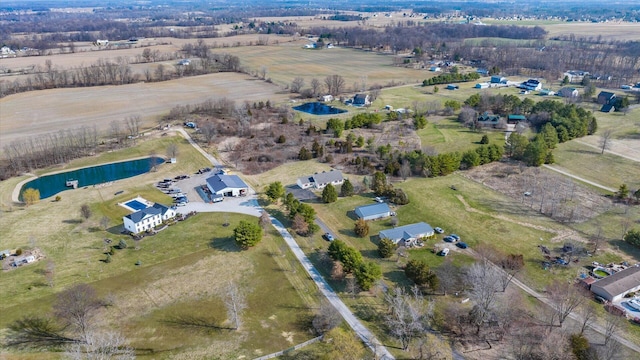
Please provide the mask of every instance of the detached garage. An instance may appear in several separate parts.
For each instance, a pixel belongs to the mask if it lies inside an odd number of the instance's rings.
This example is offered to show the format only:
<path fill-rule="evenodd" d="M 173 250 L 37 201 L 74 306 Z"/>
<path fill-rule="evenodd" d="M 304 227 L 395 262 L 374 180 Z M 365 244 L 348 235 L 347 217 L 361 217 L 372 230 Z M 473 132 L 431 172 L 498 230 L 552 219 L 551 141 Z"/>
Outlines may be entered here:
<path fill-rule="evenodd" d="M 359 219 L 368 220 L 372 220 L 384 218 L 389 217 L 393 215 L 387 203 L 377 203 L 358 207 L 354 210 L 356 215 Z"/>

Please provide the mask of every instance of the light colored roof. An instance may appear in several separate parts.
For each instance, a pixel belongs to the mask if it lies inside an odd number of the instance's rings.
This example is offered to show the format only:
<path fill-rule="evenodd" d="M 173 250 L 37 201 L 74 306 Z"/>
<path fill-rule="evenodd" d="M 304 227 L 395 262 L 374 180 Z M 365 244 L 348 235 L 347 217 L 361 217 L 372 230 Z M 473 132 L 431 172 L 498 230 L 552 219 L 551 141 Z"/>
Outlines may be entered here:
<path fill-rule="evenodd" d="M 372 215 L 385 214 L 389 213 L 390 209 L 387 203 L 376 203 L 374 204 L 366 205 L 355 208 L 355 213 L 361 218 L 367 217 Z"/>
<path fill-rule="evenodd" d="M 298 179 L 299 182 L 303 184 L 309 183 L 313 183 L 314 181 L 312 176 L 303 176 Z"/>
<path fill-rule="evenodd" d="M 314 182 L 321 184 L 326 184 L 332 182 L 341 181 L 343 180 L 343 176 L 341 171 L 337 170 L 332 170 L 328 172 L 317 173 L 313 175 L 312 176 L 314 180 Z"/>
<path fill-rule="evenodd" d="M 218 174 L 210 177 L 206 180 L 207 184 L 216 192 L 223 190 L 227 188 L 248 188 L 247 184 L 241 180 L 239 176 L 235 175 L 226 175 Z"/>
<path fill-rule="evenodd" d="M 391 229 L 385 230 L 379 232 L 379 236 L 382 238 L 386 238 L 394 240 L 398 240 L 402 239 L 404 240 L 411 239 L 423 234 L 433 234 L 433 229 L 428 223 L 420 222 Z"/>
<path fill-rule="evenodd" d="M 611 296 L 612 298 L 640 285 L 640 266 L 634 266 L 618 272 L 603 279 L 597 281 L 591 285 L 592 290 L 595 288 L 599 288 Z"/>

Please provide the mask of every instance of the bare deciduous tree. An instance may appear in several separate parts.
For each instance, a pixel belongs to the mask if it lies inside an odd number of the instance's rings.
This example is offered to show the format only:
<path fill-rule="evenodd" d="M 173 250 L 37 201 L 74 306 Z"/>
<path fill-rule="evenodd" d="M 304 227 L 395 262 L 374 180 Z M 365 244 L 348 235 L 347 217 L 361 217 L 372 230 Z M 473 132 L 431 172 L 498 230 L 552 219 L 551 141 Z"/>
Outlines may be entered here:
<path fill-rule="evenodd" d="M 108 227 L 110 223 L 110 219 L 106 216 L 103 216 L 100 220 L 100 225 L 103 230 L 106 230 Z"/>
<path fill-rule="evenodd" d="M 271 223 L 270 214 L 263 210 L 259 219 L 259 223 L 263 230 L 263 234 L 266 234 L 266 231 L 269 226 Z"/>
<path fill-rule="evenodd" d="M 48 286 L 53 288 L 55 281 L 55 263 L 51 259 L 47 261 L 47 262 L 43 273 Z"/>
<path fill-rule="evenodd" d="M 310 83 L 312 96 L 314 97 L 319 96 L 322 91 L 323 84 L 318 80 L 319 79 L 313 78 Z"/>
<path fill-rule="evenodd" d="M 141 117 L 138 115 L 132 115 L 134 116 L 130 116 L 125 119 L 126 125 L 130 136 L 135 138 L 139 135 L 141 123 L 142 123 Z"/>
<path fill-rule="evenodd" d="M 247 307 L 246 300 L 243 293 L 242 293 L 237 285 L 233 283 L 229 283 L 225 291 L 224 303 L 227 310 L 227 315 L 231 324 L 235 330 L 239 329 L 242 323 L 241 316 L 243 310 Z"/>
<path fill-rule="evenodd" d="M 172 143 L 168 145 L 167 150 L 167 156 L 170 158 L 176 158 L 178 154 L 178 148 L 177 144 L 173 143 Z"/>
<path fill-rule="evenodd" d="M 585 302 L 578 306 L 575 311 L 580 318 L 580 334 L 583 334 L 588 327 L 595 321 L 597 316 L 597 312 L 595 306 L 590 302 Z"/>
<path fill-rule="evenodd" d="M 467 280 L 468 284 L 471 288 L 470 293 L 470 298 L 476 303 L 470 314 L 476 327 L 476 333 L 479 333 L 484 322 L 490 315 L 493 310 L 497 296 L 497 292 L 500 291 L 500 274 L 498 269 L 488 261 L 483 260 L 472 265 L 467 271 Z"/>
<path fill-rule="evenodd" d="M 405 180 L 411 175 L 411 167 L 409 161 L 405 159 L 403 159 L 402 162 L 399 172 L 401 177 Z"/>
<path fill-rule="evenodd" d="M 212 121 L 206 121 L 200 125 L 199 128 L 204 138 L 207 143 L 207 145 L 211 145 L 211 143 L 215 137 L 217 133 L 215 125 Z"/>
<path fill-rule="evenodd" d="M 58 294 L 55 302 L 53 308 L 55 316 L 64 323 L 72 327 L 78 334 L 83 341 L 86 341 L 92 323 L 92 319 L 102 303 L 98 298 L 95 289 L 89 285 L 85 284 L 78 284 Z"/>
<path fill-rule="evenodd" d="M 110 331 L 93 331 L 88 332 L 84 342 L 76 342 L 69 346 L 66 355 L 68 359 L 75 360 L 131 360 L 135 359 L 135 353 L 133 349 L 127 345 L 125 337 L 118 333 Z"/>
<path fill-rule="evenodd" d="M 426 325 L 426 320 L 423 312 L 424 308 L 424 300 L 416 287 L 413 294 L 408 294 L 401 288 L 395 288 L 385 293 L 384 299 L 388 309 L 385 318 L 385 322 L 390 332 L 390 334 L 400 340 L 403 350 L 407 350 L 412 339 L 417 337 L 425 331 Z"/>
<path fill-rule="evenodd" d="M 335 96 L 343 92 L 344 90 L 345 85 L 345 81 L 343 77 L 339 75 L 330 75 L 325 78 L 325 85 L 328 93 L 331 95 Z"/>
<path fill-rule="evenodd" d="M 87 220 L 91 217 L 92 213 L 91 208 L 86 204 L 82 204 L 80 210 L 81 216 L 86 220 Z"/>
<path fill-rule="evenodd" d="M 290 86 L 291 92 L 295 93 L 299 93 L 302 88 L 304 85 L 304 78 L 300 77 L 295 77 L 297 78 L 294 78 Z"/>
<path fill-rule="evenodd" d="M 350 294 L 352 298 L 354 298 L 358 295 L 361 290 L 355 278 L 353 277 L 348 277 L 346 281 L 346 291 Z"/>
<path fill-rule="evenodd" d="M 339 325 L 342 321 L 342 317 L 332 304 L 327 301 L 323 301 L 314 318 L 312 322 L 313 327 L 317 334 L 323 334 L 331 330 Z"/>
<path fill-rule="evenodd" d="M 558 280 L 556 280 L 547 287 L 547 291 L 548 298 L 552 303 L 553 310 L 549 325 L 555 325 L 555 319 L 557 319 L 561 328 L 566 319 L 571 313 L 574 310 L 584 302 L 585 298 L 583 294 L 575 284 L 569 284 Z"/>
<path fill-rule="evenodd" d="M 613 134 L 613 130 L 611 129 L 607 129 L 602 132 L 600 136 L 599 143 L 601 150 L 601 154 L 603 154 L 605 150 L 606 150 L 610 149 L 611 145 L 611 139 Z"/>

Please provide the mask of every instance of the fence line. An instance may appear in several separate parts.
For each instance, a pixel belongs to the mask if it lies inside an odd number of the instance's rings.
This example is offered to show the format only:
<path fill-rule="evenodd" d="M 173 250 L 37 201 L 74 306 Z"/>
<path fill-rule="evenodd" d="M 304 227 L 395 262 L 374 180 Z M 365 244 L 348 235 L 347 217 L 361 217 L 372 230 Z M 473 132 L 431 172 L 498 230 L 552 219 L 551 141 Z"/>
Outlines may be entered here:
<path fill-rule="evenodd" d="M 267 355 L 254 359 L 255 360 L 262 360 L 271 359 L 299 349 L 304 347 L 310 344 L 320 341 L 323 337 L 322 335 L 317 337 L 296 345 L 287 349 L 274 353 Z"/>

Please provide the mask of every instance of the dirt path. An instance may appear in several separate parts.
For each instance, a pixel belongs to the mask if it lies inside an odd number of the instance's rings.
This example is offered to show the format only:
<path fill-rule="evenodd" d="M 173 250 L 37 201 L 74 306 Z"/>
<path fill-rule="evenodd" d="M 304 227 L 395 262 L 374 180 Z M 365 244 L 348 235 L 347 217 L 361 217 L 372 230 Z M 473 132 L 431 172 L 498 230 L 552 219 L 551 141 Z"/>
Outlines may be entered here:
<path fill-rule="evenodd" d="M 551 166 L 552 165 L 543 164 L 543 168 L 544 167 L 553 171 L 564 175 L 580 181 L 607 191 L 614 192 L 618 191 L 617 190 L 602 185 L 567 172 L 556 168 Z"/>

